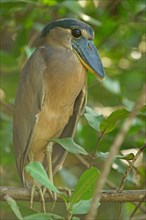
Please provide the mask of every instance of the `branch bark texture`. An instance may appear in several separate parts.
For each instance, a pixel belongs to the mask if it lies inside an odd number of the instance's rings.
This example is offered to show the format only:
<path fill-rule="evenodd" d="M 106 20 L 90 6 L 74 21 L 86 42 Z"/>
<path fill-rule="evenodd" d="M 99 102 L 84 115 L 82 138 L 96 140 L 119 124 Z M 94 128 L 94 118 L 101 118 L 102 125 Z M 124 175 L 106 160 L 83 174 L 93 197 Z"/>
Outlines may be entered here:
<path fill-rule="evenodd" d="M 138 202 L 142 200 L 146 194 L 146 190 L 124 190 L 121 192 L 116 191 L 118 190 L 105 190 L 101 192 L 102 196 L 101 198 L 101 202 Z M 5 201 L 5 196 L 9 196 L 18 201 L 30 201 L 30 192 L 28 189 L 24 188 L 18 188 L 5 186 L 1 186 L 0 189 L 0 199 L 1 201 Z M 35 191 L 34 201 L 40 202 L 40 197 L 38 193 L 36 192 Z M 45 201 L 53 201 L 49 194 L 46 193 L 45 196 Z M 58 196 L 57 201 L 64 201 L 59 197 Z M 144 201 L 146 201 L 146 196 L 145 199 Z"/>

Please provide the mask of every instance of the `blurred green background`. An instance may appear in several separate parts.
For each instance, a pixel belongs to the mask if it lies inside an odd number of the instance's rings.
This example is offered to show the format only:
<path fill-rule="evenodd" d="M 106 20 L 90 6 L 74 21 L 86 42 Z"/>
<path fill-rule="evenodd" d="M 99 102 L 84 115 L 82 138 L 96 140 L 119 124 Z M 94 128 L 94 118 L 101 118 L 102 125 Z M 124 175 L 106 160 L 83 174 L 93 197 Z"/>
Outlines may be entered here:
<path fill-rule="evenodd" d="M 31 55 L 33 42 L 44 26 L 51 21 L 61 18 L 67 17 L 71 17 L 79 19 L 91 25 L 95 32 L 95 43 L 100 55 L 105 69 L 106 77 L 103 82 L 99 82 L 93 75 L 89 73 L 88 80 L 88 105 L 106 118 L 112 112 L 120 108 L 124 108 L 131 110 L 140 93 L 146 78 L 146 28 L 145 24 L 146 20 L 145 16 L 146 0 L 90 0 L 86 1 L 82 0 L 57 0 L 29 0 L 25 1 L 11 0 L 1 0 L 1 22 L 0 26 L 1 38 L 0 44 L 1 50 L 1 74 L 0 97 L 1 104 L 0 123 L 0 136 L 1 158 L 0 172 L 1 178 L 1 185 L 14 186 L 20 186 L 21 184 L 18 177 L 13 154 L 12 133 L 12 115 L 15 96 L 21 70 L 26 58 Z M 145 120 L 146 112 L 144 107 L 135 119 L 129 132 L 125 140 L 121 150 L 136 149 L 142 146 L 145 140 Z M 77 181 L 77 179 L 86 167 L 75 157 L 70 155 L 65 164 L 64 168 L 56 177 L 56 184 L 62 185 L 66 185 L 73 188 Z M 85 147 L 87 151 L 92 153 L 96 146 L 98 139 L 96 131 L 91 128 L 83 116 L 79 123 L 75 140 L 80 144 Z M 144 187 L 145 178 L 144 171 L 144 162 L 141 158 L 136 172 L 132 174 L 126 184 L 127 189 L 140 189 Z M 103 203 L 99 211 L 98 218 L 100 220 L 112 219 L 117 220 L 120 211 L 119 204 L 115 204 Z M 106 186 L 109 190 L 113 184 L 118 186 L 125 170 L 125 165 L 120 162 L 118 162 L 111 172 Z M 112 132 L 105 135 L 100 142 L 98 149 L 99 152 L 108 152 L 113 141 L 121 126 L 121 121 Z M 14 215 L 6 203 L 2 202 L 1 219 L 15 219 Z M 130 202 L 123 205 L 122 219 L 126 219 L 134 207 Z M 29 204 L 25 202 L 19 202 L 20 208 L 24 216 L 34 212 L 28 208 Z M 103 162 L 102 156 L 97 163 L 97 167 L 100 169 Z M 56 210 L 60 210 L 59 205 Z M 60 207 L 63 212 L 61 203 Z"/>

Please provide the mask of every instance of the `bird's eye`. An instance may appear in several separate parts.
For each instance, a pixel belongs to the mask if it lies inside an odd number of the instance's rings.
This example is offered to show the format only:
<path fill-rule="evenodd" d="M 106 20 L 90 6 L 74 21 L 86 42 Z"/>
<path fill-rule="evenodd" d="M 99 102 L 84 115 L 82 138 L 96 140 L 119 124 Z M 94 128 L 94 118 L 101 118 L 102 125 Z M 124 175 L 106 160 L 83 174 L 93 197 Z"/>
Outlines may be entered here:
<path fill-rule="evenodd" d="M 72 33 L 71 31 L 73 37 L 78 38 L 82 35 L 80 30 L 78 29 L 72 29 Z"/>

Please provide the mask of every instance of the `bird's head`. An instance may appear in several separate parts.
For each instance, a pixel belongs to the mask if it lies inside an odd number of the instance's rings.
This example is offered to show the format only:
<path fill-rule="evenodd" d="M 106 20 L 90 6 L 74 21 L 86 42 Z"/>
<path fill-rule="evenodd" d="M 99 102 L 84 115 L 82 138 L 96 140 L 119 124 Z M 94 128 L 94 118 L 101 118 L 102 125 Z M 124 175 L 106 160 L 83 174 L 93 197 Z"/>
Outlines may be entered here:
<path fill-rule="evenodd" d="M 74 51 L 78 58 L 87 70 L 89 70 L 101 79 L 103 79 L 105 75 L 104 72 L 103 66 L 99 55 L 97 50 L 93 42 L 94 36 L 94 32 L 92 28 L 87 24 L 78 20 L 69 18 L 67 18 L 63 19 L 57 20 L 48 24 L 42 31 L 41 36 L 42 42 L 44 42 L 48 44 L 54 45 L 57 47 L 64 47 L 70 49 Z"/>

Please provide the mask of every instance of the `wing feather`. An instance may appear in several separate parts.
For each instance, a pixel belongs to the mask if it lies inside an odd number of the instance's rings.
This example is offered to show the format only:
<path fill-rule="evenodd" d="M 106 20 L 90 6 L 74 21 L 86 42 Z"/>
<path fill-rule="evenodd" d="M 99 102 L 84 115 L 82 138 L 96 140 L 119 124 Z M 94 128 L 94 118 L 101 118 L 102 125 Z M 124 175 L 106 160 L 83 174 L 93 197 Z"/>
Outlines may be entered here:
<path fill-rule="evenodd" d="M 28 153 L 29 148 L 29 144 L 31 141 L 32 135 L 36 120 L 36 117 L 41 108 L 43 100 L 43 77 L 46 66 L 45 61 L 43 54 L 43 52 L 44 48 L 42 47 L 36 50 L 31 56 L 26 63 L 22 71 L 20 83 L 17 92 L 14 109 L 13 132 L 14 150 L 16 161 L 18 172 L 20 177 L 23 183 L 23 173 L 24 163 Z"/>

